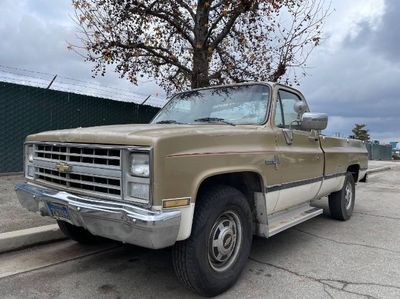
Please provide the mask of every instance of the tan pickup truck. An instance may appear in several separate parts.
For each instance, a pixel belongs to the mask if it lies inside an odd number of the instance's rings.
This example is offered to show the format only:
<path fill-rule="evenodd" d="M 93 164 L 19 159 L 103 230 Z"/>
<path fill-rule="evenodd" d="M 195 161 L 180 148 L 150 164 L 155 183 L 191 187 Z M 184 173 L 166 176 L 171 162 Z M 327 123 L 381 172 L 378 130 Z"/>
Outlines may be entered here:
<path fill-rule="evenodd" d="M 327 115 L 319 113 L 311 113 L 303 95 L 293 88 L 273 83 L 247 83 L 200 89 L 176 94 L 156 116 L 150 124 L 140 125 L 131 124 L 53 131 L 28 136 L 25 145 L 25 183 L 17 185 L 16 190 L 20 203 L 29 210 L 55 218 L 64 234 L 79 242 L 90 242 L 99 236 L 154 249 L 173 246 L 173 264 L 177 276 L 186 286 L 204 296 L 213 296 L 226 290 L 237 280 L 249 256 L 253 234 L 268 238 L 290 227 L 321 214 L 323 210 L 312 206 L 313 201 L 329 195 L 330 216 L 344 221 L 351 217 L 355 201 L 355 184 L 366 177 L 367 155 L 365 144 L 356 140 L 327 137 L 320 134 L 327 124 Z"/>

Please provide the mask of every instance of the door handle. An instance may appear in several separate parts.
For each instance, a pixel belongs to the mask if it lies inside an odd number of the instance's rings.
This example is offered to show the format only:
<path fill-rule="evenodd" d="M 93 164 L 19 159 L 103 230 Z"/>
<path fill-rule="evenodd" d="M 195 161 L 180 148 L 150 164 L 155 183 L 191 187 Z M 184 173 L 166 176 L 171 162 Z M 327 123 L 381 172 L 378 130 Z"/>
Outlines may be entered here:
<path fill-rule="evenodd" d="M 293 131 L 290 129 L 285 129 L 287 128 L 283 129 L 283 133 L 285 140 L 288 145 L 291 145 L 293 142 Z"/>

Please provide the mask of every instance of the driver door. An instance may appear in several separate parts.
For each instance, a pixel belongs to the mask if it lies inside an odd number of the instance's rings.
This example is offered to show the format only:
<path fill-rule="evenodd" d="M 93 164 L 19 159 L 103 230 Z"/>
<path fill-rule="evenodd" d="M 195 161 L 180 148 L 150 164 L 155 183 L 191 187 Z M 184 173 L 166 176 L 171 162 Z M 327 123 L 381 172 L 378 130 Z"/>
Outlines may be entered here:
<path fill-rule="evenodd" d="M 274 120 L 275 124 L 277 148 L 277 153 L 279 161 L 278 172 L 280 180 L 278 199 L 273 212 L 281 211 L 301 204 L 309 201 L 315 198 L 321 185 L 324 165 L 323 153 L 319 143 L 319 139 L 315 137 L 314 132 L 301 129 L 301 116 L 295 110 L 295 104 L 300 101 L 305 101 L 301 95 L 289 89 L 282 88 L 278 90 L 275 108 L 275 116 Z"/>

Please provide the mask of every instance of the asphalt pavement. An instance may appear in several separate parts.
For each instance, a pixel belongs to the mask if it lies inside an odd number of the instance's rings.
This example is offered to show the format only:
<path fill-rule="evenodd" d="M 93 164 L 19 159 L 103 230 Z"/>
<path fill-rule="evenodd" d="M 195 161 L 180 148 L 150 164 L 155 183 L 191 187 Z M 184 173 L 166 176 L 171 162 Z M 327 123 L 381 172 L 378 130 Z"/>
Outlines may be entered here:
<path fill-rule="evenodd" d="M 236 285 L 219 298 L 400 298 L 400 167 L 393 170 L 370 175 L 369 184 L 358 184 L 355 210 L 352 218 L 347 223 L 330 219 L 326 199 L 322 199 L 317 205 L 325 208 L 324 214 L 268 239 L 255 238 L 250 259 Z M 173 273 L 170 256 L 170 249 L 160 250 L 151 250 L 111 242 L 95 246 L 81 246 L 71 241 L 63 241 L 0 255 L 0 298 L 157 298 L 161 297 L 178 298 L 191 298 L 196 297 L 180 285 Z"/>
<path fill-rule="evenodd" d="M 14 190 L 17 183 L 25 181 L 24 180 L 22 175 L 15 175 L 11 176 L 0 176 L 0 233 L 8 232 L 51 224 L 55 224 L 55 221 L 47 216 L 46 218 L 34 213 L 30 212 L 21 206 Z"/>

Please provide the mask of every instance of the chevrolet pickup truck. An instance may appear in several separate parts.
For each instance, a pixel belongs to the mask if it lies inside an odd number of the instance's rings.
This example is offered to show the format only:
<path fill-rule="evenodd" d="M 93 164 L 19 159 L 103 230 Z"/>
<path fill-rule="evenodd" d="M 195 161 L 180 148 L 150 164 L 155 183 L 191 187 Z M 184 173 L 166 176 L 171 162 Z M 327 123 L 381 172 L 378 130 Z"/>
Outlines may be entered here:
<path fill-rule="evenodd" d="M 204 296 L 217 295 L 231 287 L 238 278 L 249 256 L 253 235 L 268 238 L 284 230 L 321 214 L 323 209 L 313 206 L 314 201 L 328 196 L 331 217 L 340 220 L 347 220 L 351 217 L 355 202 L 355 184 L 366 178 L 367 152 L 365 144 L 361 141 L 322 136 L 321 131 L 327 127 L 327 115 L 320 113 L 311 113 L 304 97 L 297 89 L 274 83 L 245 83 L 192 90 L 174 95 L 149 124 L 132 124 L 51 131 L 28 136 L 24 148 L 26 182 L 17 185 L 16 190 L 20 203 L 27 209 L 56 219 L 61 230 L 70 238 L 82 243 L 94 241 L 99 236 L 144 247 L 156 249 L 172 246 L 174 269 L 179 280 L 190 289 Z"/>

